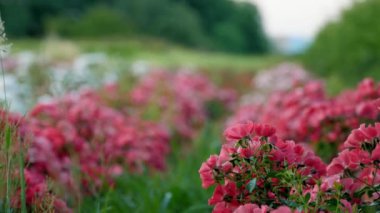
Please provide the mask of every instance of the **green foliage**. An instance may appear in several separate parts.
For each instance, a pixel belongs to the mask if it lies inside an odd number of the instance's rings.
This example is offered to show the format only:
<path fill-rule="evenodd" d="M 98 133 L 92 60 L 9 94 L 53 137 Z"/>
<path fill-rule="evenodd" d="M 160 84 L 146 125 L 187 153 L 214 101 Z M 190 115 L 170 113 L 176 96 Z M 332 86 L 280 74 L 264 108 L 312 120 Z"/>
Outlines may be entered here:
<path fill-rule="evenodd" d="M 55 32 L 65 37 L 78 37 L 95 38 L 111 36 L 128 37 L 132 34 L 136 36 L 153 37 L 200 49 L 228 51 L 243 53 L 264 53 L 268 51 L 268 42 L 262 28 L 258 11 L 254 5 L 230 0 L 103 0 L 56 0 L 52 1 L 28 0 L 25 4 L 22 0 L 0 2 L 0 9 L 4 18 L 8 32 L 12 37 L 33 36 L 41 36 L 51 31 Z"/>
<path fill-rule="evenodd" d="M 18 5 L 17 5 L 13 7 L 5 7 L 1 5 L 2 7 L 0 8 L 2 19 L 6 22 L 5 26 L 7 29 L 7 33 L 13 36 L 20 36 L 28 34 L 31 15 L 30 11 L 25 7 Z M 9 20 L 15 20 L 13 21 L 7 21 Z"/>
<path fill-rule="evenodd" d="M 203 29 L 206 35 L 209 35 L 210 45 L 217 49 L 228 51 L 246 53 L 246 52 L 257 53 L 263 53 L 269 50 L 268 42 L 263 30 L 259 13 L 253 4 L 245 3 L 239 3 L 228 0 L 210 0 L 206 1 L 200 0 L 179 0 L 185 3 L 199 15 Z"/>
<path fill-rule="evenodd" d="M 80 208 L 75 211 L 80 212 L 158 212 L 184 212 L 188 213 L 211 212 L 211 207 L 205 203 L 212 193 L 211 189 L 207 190 L 202 189 L 198 171 L 203 160 L 213 153 L 220 149 L 221 142 L 219 137 L 221 124 L 215 123 L 209 123 L 203 130 L 202 134 L 199 136 L 191 148 L 193 150 L 184 149 L 179 146 L 177 141 L 172 141 L 172 153 L 168 160 L 169 166 L 166 173 L 162 174 L 153 174 L 149 173 L 143 174 L 126 174 L 117 180 L 117 187 L 108 191 L 101 193 L 98 198 L 91 198 L 85 199 Z"/>
<path fill-rule="evenodd" d="M 59 13 L 65 14 L 66 15 L 70 13 L 75 14 L 83 10 L 86 1 L 66 0 L 44 1 L 46 0 L 6 0 L 4 1 L 0 1 L 0 9 L 2 17 L 4 22 L 6 22 L 5 26 L 8 34 L 12 37 L 16 36 L 17 37 L 28 35 L 29 36 L 34 36 L 41 35 L 44 30 L 43 22 L 49 15 L 53 15 Z"/>
<path fill-rule="evenodd" d="M 102 6 L 96 6 L 86 11 L 81 18 L 77 19 L 73 17 L 61 16 L 53 18 L 48 19 L 47 24 L 47 28 L 50 31 L 56 32 L 63 36 L 70 37 L 77 37 L 94 38 L 110 36 L 124 36 L 129 34 L 132 28 L 131 24 L 125 21 L 123 17 L 119 12 L 109 8 Z"/>
<path fill-rule="evenodd" d="M 184 44 L 196 46 L 202 43 L 202 34 L 200 26 L 200 21 L 194 12 L 184 4 L 172 2 L 165 0 L 132 0 L 124 1 L 120 0 L 115 5 L 116 8 L 126 16 L 126 19 L 135 24 L 137 32 L 140 34 L 145 34 Z"/>
<path fill-rule="evenodd" d="M 228 51 L 232 51 L 236 52 L 245 49 L 246 44 L 242 34 L 237 26 L 232 22 L 223 22 L 218 24 L 217 24 L 214 29 L 213 33 L 215 40 L 216 46 L 223 49 Z"/>
<path fill-rule="evenodd" d="M 363 1 L 358 1 L 352 8 L 345 11 L 340 19 L 336 22 L 331 23 L 324 27 L 317 37 L 314 43 L 303 58 L 306 66 L 320 75 L 327 77 L 337 76 L 339 78 L 344 80 L 346 86 L 352 85 L 364 77 L 369 77 L 380 78 L 380 26 L 378 16 L 380 12 L 380 0 L 367 0 Z"/>

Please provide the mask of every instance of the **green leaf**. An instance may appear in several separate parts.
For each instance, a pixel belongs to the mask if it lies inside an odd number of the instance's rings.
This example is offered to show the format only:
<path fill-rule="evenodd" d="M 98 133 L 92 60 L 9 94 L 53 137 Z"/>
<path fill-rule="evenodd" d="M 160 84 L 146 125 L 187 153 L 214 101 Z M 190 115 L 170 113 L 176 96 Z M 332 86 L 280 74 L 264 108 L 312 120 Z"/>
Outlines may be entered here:
<path fill-rule="evenodd" d="M 309 201 L 311 196 L 310 193 L 307 193 L 304 199 L 305 202 L 303 203 L 307 204 Z"/>
<path fill-rule="evenodd" d="M 26 185 L 25 181 L 24 166 L 24 154 L 22 148 L 20 150 L 19 157 L 20 175 L 20 176 L 21 194 L 20 192 L 21 200 L 21 211 L 22 213 L 26 213 L 27 212 L 26 203 Z"/>
<path fill-rule="evenodd" d="M 170 202 L 172 198 L 172 193 L 170 192 L 166 192 L 164 196 L 164 198 L 161 204 L 161 206 L 163 210 L 167 209 Z"/>
<path fill-rule="evenodd" d="M 332 200 L 327 200 L 327 210 L 331 211 L 335 211 L 339 203 L 337 199 L 330 199 Z"/>
<path fill-rule="evenodd" d="M 280 198 L 281 202 L 290 207 L 295 208 L 297 208 L 301 205 L 299 205 L 295 202 L 291 200 Z"/>
<path fill-rule="evenodd" d="M 5 137 L 5 147 L 8 152 L 10 147 L 11 141 L 11 129 L 8 125 L 6 128 Z"/>
<path fill-rule="evenodd" d="M 249 192 L 249 193 L 253 193 L 252 192 L 256 187 L 257 179 L 255 178 L 253 179 L 248 183 L 247 188 Z"/>

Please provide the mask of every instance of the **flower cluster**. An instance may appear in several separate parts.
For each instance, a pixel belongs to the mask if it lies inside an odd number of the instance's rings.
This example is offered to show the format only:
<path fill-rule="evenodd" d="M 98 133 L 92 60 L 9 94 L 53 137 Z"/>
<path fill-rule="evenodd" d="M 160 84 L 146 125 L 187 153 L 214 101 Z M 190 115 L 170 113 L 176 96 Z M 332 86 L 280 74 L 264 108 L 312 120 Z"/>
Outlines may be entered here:
<path fill-rule="evenodd" d="M 268 98 L 268 94 L 278 91 L 286 91 L 296 87 L 301 86 L 311 80 L 311 78 L 307 71 L 298 65 L 289 63 L 282 63 L 276 67 L 271 69 L 260 71 L 252 80 L 253 93 L 247 95 L 243 98 L 250 101 L 263 101 Z"/>
<path fill-rule="evenodd" d="M 213 196 L 209 200 L 209 204 L 214 206 L 214 212 L 241 212 L 257 210 L 264 212 L 271 210 L 278 212 L 291 211 L 286 206 L 292 203 L 297 207 L 308 206 L 311 194 L 313 194 L 319 179 L 326 174 L 326 164 L 310 150 L 299 144 L 281 139 L 275 135 L 275 129 L 268 125 L 255 124 L 250 122 L 236 124 L 232 126 L 225 131 L 225 138 L 227 142 L 223 145 L 219 155 L 212 155 L 207 161 L 203 163 L 199 171 L 202 181 L 202 186 L 205 188 L 216 185 Z"/>
<path fill-rule="evenodd" d="M 344 143 L 344 150 L 340 152 L 338 156 L 332 160 L 327 169 L 328 178 L 324 181 L 323 186 L 327 189 L 331 188 L 332 184 L 336 184 L 341 185 L 341 195 L 347 197 L 354 202 L 353 203 L 361 205 L 369 205 L 375 201 L 380 201 L 380 123 L 377 123 L 372 126 L 361 125 L 358 129 L 353 130 Z"/>
<path fill-rule="evenodd" d="M 112 186 L 114 178 L 125 171 L 132 172 L 142 172 L 146 170 L 164 170 L 166 166 L 165 158 L 169 151 L 169 134 L 165 128 L 153 122 L 140 120 L 136 117 L 126 116 L 122 113 L 100 103 L 98 98 L 92 93 L 83 93 L 69 94 L 52 102 L 35 106 L 17 128 L 17 137 L 27 146 L 25 164 L 26 200 L 27 204 L 44 208 L 47 201 L 63 208 L 65 203 L 55 197 L 49 183 L 52 182 L 54 186 L 75 197 L 85 194 L 92 194 L 104 186 Z M 8 123 L 19 121 L 18 117 L 7 115 Z M 15 196 L 14 205 L 18 207 L 20 203 L 19 196 Z M 15 171 L 15 176 L 20 172 Z"/>
<path fill-rule="evenodd" d="M 342 93 L 335 97 L 330 98 L 326 94 L 322 83 L 317 81 L 310 81 L 301 87 L 297 87 L 290 91 L 278 91 L 271 94 L 267 101 L 260 103 L 253 103 L 245 104 L 237 109 L 235 115 L 230 118 L 228 124 L 248 120 L 261 123 L 267 123 L 276 127 L 278 135 L 285 139 L 292 139 L 298 142 L 311 142 L 311 146 L 316 146 L 318 151 L 326 153 L 325 159 L 329 160 L 336 152 L 342 148 L 342 143 L 346 138 L 352 129 L 357 128 L 361 122 L 375 122 L 379 120 L 380 115 L 378 108 L 380 105 L 380 86 L 375 84 L 373 80 L 369 79 L 364 79 L 355 90 L 349 90 Z"/>
<path fill-rule="evenodd" d="M 25 163 L 26 199 L 27 205 L 39 206 L 42 210 L 52 203 L 65 211 L 70 211 L 59 197 L 72 203 L 83 195 L 91 195 L 106 186 L 113 186 L 115 177 L 126 171 L 130 172 L 141 173 L 147 170 L 164 170 L 166 166 L 165 158 L 169 151 L 169 130 L 173 130 L 182 136 L 193 137 L 200 126 L 216 110 L 208 107 L 221 106 L 212 102 L 219 102 L 230 108 L 235 98 L 234 92 L 227 90 L 220 90 L 208 80 L 205 76 L 193 73 L 183 72 L 172 73 L 168 72 L 153 72 L 143 78 L 139 84 L 132 90 L 130 96 L 120 96 L 118 84 L 108 85 L 99 90 L 84 90 L 74 93 L 69 93 L 61 97 L 37 105 L 29 111 L 17 129 L 17 136 L 25 145 Z M 14 197 L 14 206 L 21 206 L 20 195 Z M 8 122 L 20 120 L 18 116 L 7 116 Z M 15 175 L 20 175 L 16 168 Z"/>
<path fill-rule="evenodd" d="M 26 127 L 25 136 L 32 140 L 28 153 L 29 169 L 42 174 L 46 174 L 70 189 L 74 189 L 73 166 L 82 174 L 81 181 L 82 187 L 89 189 L 89 184 L 93 184 L 98 187 L 108 181 L 112 177 L 121 173 L 124 167 L 128 167 L 132 171 L 140 171 L 146 166 L 161 170 L 165 168 L 165 155 L 169 152 L 168 141 L 168 133 L 160 126 L 150 122 L 144 122 L 135 118 L 127 118 L 122 114 L 97 102 L 91 98 L 79 95 L 68 95 L 63 98 L 54 102 L 46 104 L 41 104 L 32 109 L 29 115 L 29 121 Z M 145 131 L 140 131 L 141 127 Z"/>
<path fill-rule="evenodd" d="M 201 167 L 199 171 L 204 189 L 216 184 L 213 196 L 209 199 L 209 204 L 214 206 L 214 212 L 341 212 L 355 212 L 380 205 L 380 125 L 380 86 L 371 79 L 365 79 L 353 90 L 347 90 L 334 97 L 327 97 L 322 82 L 316 81 L 308 81 L 296 86 L 291 90 L 277 90 L 271 92 L 263 102 L 253 101 L 243 103 L 228 121 L 229 128 L 225 131 L 225 138 L 227 142 L 223 145 L 219 155 L 212 155 Z M 326 166 L 319 157 L 314 154 L 312 150 L 320 151 L 320 156 L 330 163 Z M 255 124 L 251 122 L 265 123 L 270 125 Z"/>
<path fill-rule="evenodd" d="M 213 195 L 209 200 L 209 205 L 215 206 L 213 212 L 356 212 L 361 209 L 370 208 L 376 206 L 380 200 L 380 122 L 370 126 L 361 125 L 358 129 L 353 130 L 343 145 L 344 149 L 331 162 L 327 167 L 312 151 L 292 141 L 283 140 L 275 135 L 275 129 L 269 125 L 255 124 L 250 122 L 236 124 L 226 129 L 225 134 L 226 143 L 222 147 L 220 155 L 211 155 L 209 159 L 203 163 L 199 171 L 204 189 L 216 185 Z"/>
<path fill-rule="evenodd" d="M 1 133 L 0 144 L 0 163 L 5 166 L 0 166 L 0 178 L 9 182 L 8 185 L 5 181 L 0 181 L 0 194 L 2 198 L 6 188 L 12 197 L 11 205 L 16 208 L 20 206 L 21 202 L 20 198 L 21 190 L 14 186 L 20 179 L 20 168 L 19 164 L 15 164 L 11 162 L 19 162 L 20 158 L 22 159 L 21 153 L 25 153 L 29 145 L 26 141 L 22 140 L 26 138 L 20 138 L 20 133 L 26 124 L 26 120 L 21 115 L 3 110 L 0 110 L 0 129 Z M 44 179 L 44 174 L 33 172 L 28 169 L 24 169 L 25 184 L 27 187 L 25 191 L 26 204 L 33 204 L 35 211 L 42 211 L 53 210 L 57 212 L 71 212 L 71 211 L 62 200 L 49 191 L 48 186 Z"/>
<path fill-rule="evenodd" d="M 177 72 L 159 71 L 152 71 L 141 79 L 131 92 L 132 105 L 134 105 L 135 112 L 143 115 L 140 116 L 150 119 L 160 121 L 165 124 L 170 124 L 169 128 L 184 138 L 193 138 L 196 134 L 199 128 L 209 116 L 210 113 L 218 110 L 215 109 L 207 110 L 211 107 L 225 107 L 230 108 L 236 97 L 235 93 L 231 90 L 218 88 L 213 84 L 204 76 L 198 73 L 182 71 Z M 217 102 L 221 104 L 211 104 Z"/>

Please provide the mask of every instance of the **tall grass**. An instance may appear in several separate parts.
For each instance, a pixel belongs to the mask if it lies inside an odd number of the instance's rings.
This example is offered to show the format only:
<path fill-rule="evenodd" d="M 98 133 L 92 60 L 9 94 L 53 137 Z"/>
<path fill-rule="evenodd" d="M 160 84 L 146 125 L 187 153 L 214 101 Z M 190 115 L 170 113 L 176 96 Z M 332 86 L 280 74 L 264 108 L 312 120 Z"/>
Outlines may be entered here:
<path fill-rule="evenodd" d="M 215 122 L 207 124 L 194 142 L 192 147 L 184 149 L 178 145 L 178 141 L 172 141 L 172 149 L 171 154 L 167 160 L 169 165 L 165 173 L 125 174 L 117 179 L 115 188 L 104 192 L 100 197 L 101 199 L 88 198 L 84 200 L 81 212 L 142 212 L 140 213 L 149 212 L 155 213 L 168 212 L 184 212 L 188 213 L 211 212 L 211 207 L 207 205 L 207 200 L 211 195 L 212 191 L 202 189 L 198 171 L 202 162 L 208 158 L 210 154 L 216 153 L 220 148 L 220 135 L 221 124 Z M 94 210 L 94 206 L 98 206 L 98 211 Z"/>
<path fill-rule="evenodd" d="M 3 56 L 9 51 L 9 45 L 5 45 L 6 37 L 3 23 L 0 16 L 0 65 L 3 84 L 3 99 L 0 110 L 3 112 L 0 117 L 0 189 L 0 212 L 13 212 L 11 202 L 15 195 L 18 189 L 20 189 L 21 203 L 21 213 L 27 213 L 26 204 L 25 181 L 24 172 L 24 166 L 23 145 L 18 139 L 17 124 L 11 123 L 10 124 L 8 115 L 9 105 L 7 98 L 5 76 L 5 72 L 3 64 Z M 18 172 L 20 176 L 20 181 L 14 178 Z M 19 166 L 17 170 L 17 160 L 19 160 Z M 5 187 L 5 193 L 3 190 Z M 18 140 L 20 143 L 17 143 Z M 18 159 L 15 157 L 18 156 Z"/>
<path fill-rule="evenodd" d="M 21 211 L 22 213 L 26 213 L 27 212 L 26 205 L 26 196 L 25 191 L 26 193 L 26 188 L 24 172 L 24 164 L 25 160 L 24 157 L 24 153 L 22 145 L 19 139 L 19 145 L 20 150 L 19 155 L 19 160 L 20 178 L 20 187 L 21 191 L 20 195 L 21 199 Z"/>
<path fill-rule="evenodd" d="M 12 156 L 10 152 L 10 148 L 11 142 L 10 136 L 11 130 L 8 125 L 7 125 L 5 129 L 4 149 L 5 155 L 6 156 L 5 159 L 6 164 L 5 168 L 5 177 L 6 191 L 5 204 L 5 208 L 6 212 L 10 212 L 10 205 L 11 189 L 10 172 L 11 170 Z"/>

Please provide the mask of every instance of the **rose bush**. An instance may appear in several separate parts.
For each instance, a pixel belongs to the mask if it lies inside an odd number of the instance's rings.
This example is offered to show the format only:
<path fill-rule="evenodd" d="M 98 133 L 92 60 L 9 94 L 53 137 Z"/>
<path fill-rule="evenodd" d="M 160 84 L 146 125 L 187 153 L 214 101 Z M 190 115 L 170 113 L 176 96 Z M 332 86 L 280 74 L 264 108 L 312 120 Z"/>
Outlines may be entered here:
<path fill-rule="evenodd" d="M 298 142 L 304 143 L 308 143 L 316 149 L 319 154 L 323 154 L 324 160 L 329 160 L 335 155 L 337 151 L 343 148 L 342 145 L 352 129 L 358 128 L 360 123 L 373 123 L 380 120 L 380 114 L 377 108 L 380 106 L 380 85 L 378 85 L 371 79 L 364 79 L 355 90 L 347 90 L 334 97 L 327 97 L 322 83 L 317 81 L 310 81 L 303 86 L 287 91 L 278 91 L 274 92 L 269 96 L 268 100 L 260 103 L 250 103 L 241 105 L 227 123 L 227 125 L 246 120 L 262 123 L 267 123 L 276 127 L 278 135 L 285 139 L 292 139 Z"/>
<path fill-rule="evenodd" d="M 177 134 L 186 139 L 193 139 L 196 135 L 202 125 L 210 115 L 210 114 L 221 110 L 215 107 L 225 110 L 231 108 L 236 98 L 236 94 L 233 90 L 217 88 L 206 76 L 194 72 L 184 71 L 172 72 L 157 70 L 143 76 L 130 93 L 134 112 L 139 114 L 143 117 L 153 120 L 159 121 L 169 126 L 173 133 Z M 217 104 L 212 103 L 217 102 Z"/>
<path fill-rule="evenodd" d="M 380 123 L 367 127 L 363 125 L 358 129 L 354 130 L 344 143 L 344 150 L 326 166 L 321 159 L 310 150 L 289 140 L 283 140 L 276 136 L 274 128 L 268 125 L 257 124 L 248 122 L 236 124 L 226 129 L 225 134 L 226 143 L 222 145 L 220 155 L 211 155 L 209 159 L 203 163 L 199 171 L 203 187 L 207 188 L 214 185 L 216 186 L 213 194 L 208 203 L 214 207 L 213 212 L 354 212 L 369 206 L 377 206 L 380 198 Z"/>

